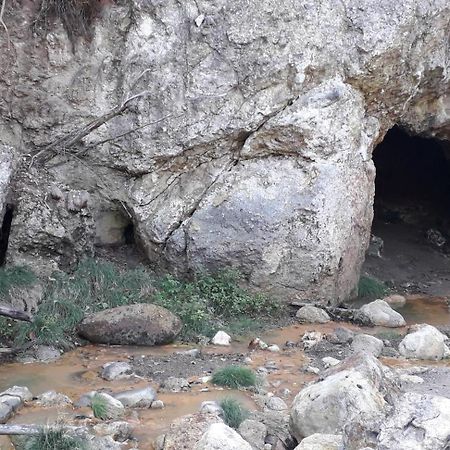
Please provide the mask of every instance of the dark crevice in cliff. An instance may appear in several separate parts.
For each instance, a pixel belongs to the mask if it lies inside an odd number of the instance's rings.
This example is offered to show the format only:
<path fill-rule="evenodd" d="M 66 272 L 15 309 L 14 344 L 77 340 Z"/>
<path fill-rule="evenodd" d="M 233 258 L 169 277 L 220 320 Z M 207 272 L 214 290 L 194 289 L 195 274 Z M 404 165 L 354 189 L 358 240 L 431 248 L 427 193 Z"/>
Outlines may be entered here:
<path fill-rule="evenodd" d="M 6 260 L 9 239 L 14 210 L 14 205 L 8 203 L 6 206 L 2 224 L 1 228 L 0 239 L 0 266 L 4 265 Z"/>

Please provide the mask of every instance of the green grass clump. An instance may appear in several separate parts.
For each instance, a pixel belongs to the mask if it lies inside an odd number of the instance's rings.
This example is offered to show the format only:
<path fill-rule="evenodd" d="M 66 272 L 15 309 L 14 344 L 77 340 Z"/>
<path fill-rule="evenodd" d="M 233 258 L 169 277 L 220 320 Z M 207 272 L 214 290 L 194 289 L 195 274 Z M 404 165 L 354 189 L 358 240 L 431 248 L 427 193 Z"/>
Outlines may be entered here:
<path fill-rule="evenodd" d="M 103 398 L 97 394 L 95 394 L 91 400 L 91 408 L 95 417 L 99 419 L 104 420 L 108 419 L 108 408 L 107 401 Z"/>
<path fill-rule="evenodd" d="M 370 276 L 362 275 L 359 281 L 358 288 L 358 297 L 363 298 L 369 298 L 374 299 L 383 298 L 388 293 L 388 289 L 386 285 L 382 282 Z"/>
<path fill-rule="evenodd" d="M 212 383 L 217 385 L 229 387 L 234 389 L 238 389 L 244 387 L 256 386 L 257 379 L 256 374 L 250 369 L 245 367 L 237 366 L 229 366 L 219 370 L 213 374 Z"/>
<path fill-rule="evenodd" d="M 220 329 L 230 330 L 235 336 L 264 326 L 264 320 L 269 320 L 277 309 L 277 303 L 266 296 L 249 292 L 240 286 L 240 275 L 235 271 L 229 270 L 213 275 L 201 274 L 192 281 L 188 282 L 178 280 L 170 275 L 158 280 L 148 271 L 143 268 L 121 270 L 115 265 L 109 262 L 87 259 L 80 264 L 73 274 L 57 273 L 45 289 L 43 300 L 32 323 L 23 323 L 17 326 L 16 343 L 20 345 L 31 339 L 37 344 L 57 346 L 63 349 L 71 349 L 76 341 L 76 328 L 87 314 L 114 307 L 136 303 L 152 303 L 165 307 L 180 317 L 184 325 L 180 338 L 186 341 L 194 340 L 200 335 L 211 336 Z"/>
<path fill-rule="evenodd" d="M 82 440 L 66 433 L 62 429 L 56 428 L 51 428 L 43 427 L 39 435 L 30 439 L 25 446 L 26 450 L 85 450 L 86 446 Z"/>
<path fill-rule="evenodd" d="M 215 275 L 199 274 L 193 282 L 183 282 L 176 279 L 171 276 L 167 276 L 159 283 L 154 302 L 169 309 L 180 317 L 184 324 L 183 337 L 188 340 L 200 335 L 211 336 L 220 329 L 226 329 L 241 334 L 255 329 L 255 318 L 261 324 L 277 310 L 278 305 L 274 300 L 262 294 L 254 294 L 240 286 L 241 276 L 236 270 L 225 270 Z"/>
<path fill-rule="evenodd" d="M 225 398 L 219 403 L 223 411 L 223 418 L 225 423 L 232 428 L 237 429 L 244 420 L 248 418 L 249 412 L 238 400 L 231 398 Z"/>

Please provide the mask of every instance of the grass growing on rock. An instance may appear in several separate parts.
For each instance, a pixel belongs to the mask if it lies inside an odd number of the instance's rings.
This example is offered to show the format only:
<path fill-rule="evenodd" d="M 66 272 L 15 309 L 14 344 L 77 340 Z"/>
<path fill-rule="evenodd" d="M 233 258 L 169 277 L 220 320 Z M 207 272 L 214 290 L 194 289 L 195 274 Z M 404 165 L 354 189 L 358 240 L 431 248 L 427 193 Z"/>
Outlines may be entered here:
<path fill-rule="evenodd" d="M 0 268 L 0 297 L 6 297 L 9 293 L 12 287 L 23 287 L 31 285 L 37 281 L 37 278 L 33 272 L 29 268 L 20 266 L 13 266 L 15 267 Z"/>
<path fill-rule="evenodd" d="M 37 344 L 56 346 L 63 349 L 71 349 L 77 341 L 76 328 L 87 314 L 114 307 L 136 303 L 153 303 L 164 307 L 179 316 L 184 325 L 180 338 L 186 341 L 192 341 L 202 334 L 210 337 L 220 329 L 229 330 L 235 335 L 259 328 L 264 327 L 264 322 L 272 318 L 278 307 L 277 303 L 265 295 L 252 293 L 241 287 L 239 273 L 231 270 L 221 272 L 215 275 L 200 274 L 192 281 L 182 281 L 168 275 L 159 280 L 143 267 L 121 270 L 113 263 L 88 259 L 79 264 L 78 268 L 71 274 L 56 273 L 46 287 L 43 300 L 32 323 L 23 323 L 14 325 L 14 329 L 8 328 L 16 337 L 16 343 L 20 345 L 30 340 Z"/>
<path fill-rule="evenodd" d="M 87 448 L 84 442 L 80 439 L 73 436 L 69 435 L 59 428 L 51 428 L 43 427 L 39 435 L 30 439 L 25 446 L 25 450 L 84 450 Z"/>
<path fill-rule="evenodd" d="M 99 395 L 95 394 L 91 400 L 91 408 L 95 417 L 99 419 L 104 420 L 108 419 L 108 408 L 107 401 Z"/>
<path fill-rule="evenodd" d="M 249 417 L 249 412 L 238 400 L 231 398 L 225 398 L 220 402 L 220 406 L 223 411 L 223 418 L 225 423 L 232 428 L 237 429 L 243 421 Z"/>
<path fill-rule="evenodd" d="M 363 298 L 371 299 L 375 299 L 382 298 L 386 296 L 388 292 L 388 288 L 384 283 L 374 278 L 366 275 L 362 275 L 360 279 L 358 285 L 358 297 Z"/>
<path fill-rule="evenodd" d="M 255 386 L 257 382 L 257 378 L 255 373 L 250 369 L 245 367 L 237 366 L 229 366 L 215 372 L 212 377 L 212 383 L 216 385 L 237 389 L 244 387 L 248 387 Z"/>

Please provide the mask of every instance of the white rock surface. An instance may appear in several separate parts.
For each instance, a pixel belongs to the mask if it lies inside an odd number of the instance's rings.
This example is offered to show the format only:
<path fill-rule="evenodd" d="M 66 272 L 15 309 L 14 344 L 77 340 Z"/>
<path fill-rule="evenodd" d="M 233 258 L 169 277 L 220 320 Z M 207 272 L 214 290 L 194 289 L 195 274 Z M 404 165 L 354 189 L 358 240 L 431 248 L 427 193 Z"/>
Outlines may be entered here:
<path fill-rule="evenodd" d="M 211 342 L 213 345 L 228 346 L 231 344 L 231 336 L 229 336 L 226 332 L 222 331 L 218 331 L 213 337 Z"/>
<path fill-rule="evenodd" d="M 359 334 L 354 337 L 352 342 L 351 347 L 354 352 L 367 352 L 371 354 L 376 357 L 379 357 L 384 347 L 383 341 L 379 339 L 374 336 L 366 334 Z"/>
<path fill-rule="evenodd" d="M 450 440 L 450 399 L 443 397 L 412 393 L 406 393 L 401 396 L 395 406 L 394 412 L 382 425 L 378 440 L 377 450 L 442 450 L 446 449 Z"/>
<path fill-rule="evenodd" d="M 344 450 L 344 447 L 342 435 L 326 434 L 321 434 L 317 433 L 307 437 L 303 439 L 300 443 L 294 450 Z"/>
<path fill-rule="evenodd" d="M 332 367 L 340 363 L 341 361 L 335 358 L 331 357 L 325 357 L 321 359 L 326 369 L 327 368 Z"/>
<path fill-rule="evenodd" d="M 64 407 L 72 405 L 72 401 L 69 397 L 64 394 L 53 391 L 47 391 L 37 397 L 37 402 L 40 406 L 45 407 Z"/>
<path fill-rule="evenodd" d="M 375 325 L 387 327 L 401 327 L 406 325 L 404 318 L 397 312 L 390 307 L 389 304 L 382 300 L 376 300 L 372 302 L 362 306 L 359 311 L 364 314 Z"/>
<path fill-rule="evenodd" d="M 317 323 L 321 324 L 326 323 L 330 321 L 330 317 L 326 311 L 320 308 L 316 307 L 312 305 L 305 305 L 298 310 L 296 314 L 296 318 L 302 323 Z"/>
<path fill-rule="evenodd" d="M 150 408 L 152 404 L 156 399 L 156 391 L 150 386 L 146 386 L 148 387 L 133 389 L 129 390 L 120 392 L 113 395 L 113 397 L 121 402 L 125 407 L 142 408 Z"/>
<path fill-rule="evenodd" d="M 246 441 L 233 429 L 222 423 L 217 423 L 211 425 L 194 448 L 194 450 L 252 450 L 251 445 Z"/>
<path fill-rule="evenodd" d="M 433 326 L 426 324 L 414 326 L 411 332 L 404 337 L 399 346 L 399 351 L 401 355 L 407 358 L 410 358 L 426 360 L 439 360 L 450 357 L 450 351 L 446 344 L 447 337 Z"/>
<path fill-rule="evenodd" d="M 127 378 L 131 375 L 133 371 L 131 365 L 126 362 L 110 362 L 102 365 L 101 377 L 108 381 L 117 380 Z"/>

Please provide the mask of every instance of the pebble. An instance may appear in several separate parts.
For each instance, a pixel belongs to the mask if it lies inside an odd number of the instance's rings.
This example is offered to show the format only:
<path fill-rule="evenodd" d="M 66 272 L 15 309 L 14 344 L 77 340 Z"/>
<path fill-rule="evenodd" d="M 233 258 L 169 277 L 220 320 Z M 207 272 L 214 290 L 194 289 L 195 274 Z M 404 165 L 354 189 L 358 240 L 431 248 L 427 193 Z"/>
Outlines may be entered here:
<path fill-rule="evenodd" d="M 163 409 L 165 406 L 164 402 L 161 400 L 154 400 L 151 405 L 151 409 Z"/>
<path fill-rule="evenodd" d="M 222 331 L 218 331 L 212 339 L 211 343 L 214 345 L 225 346 L 229 346 L 231 342 L 231 336 L 229 336 L 226 332 Z"/>
<path fill-rule="evenodd" d="M 274 344 L 267 347 L 267 349 L 268 351 L 273 352 L 280 352 L 280 347 L 277 345 Z"/>

